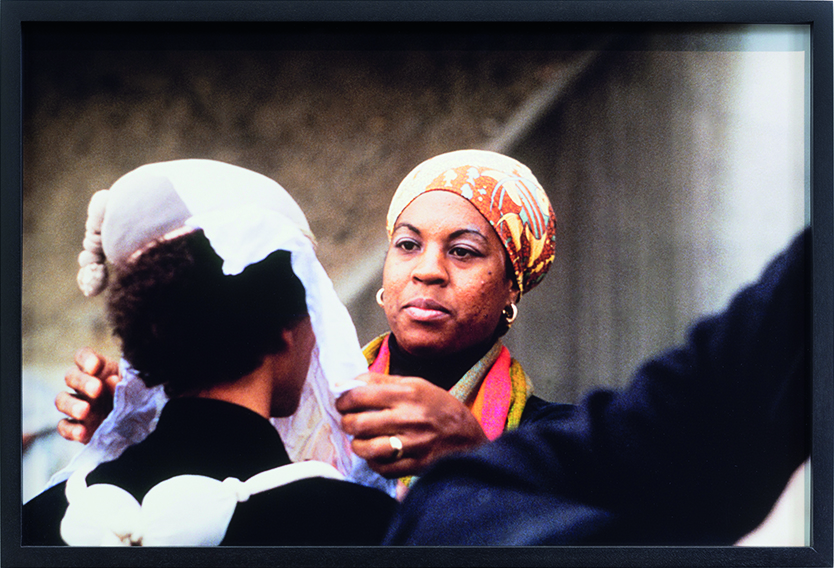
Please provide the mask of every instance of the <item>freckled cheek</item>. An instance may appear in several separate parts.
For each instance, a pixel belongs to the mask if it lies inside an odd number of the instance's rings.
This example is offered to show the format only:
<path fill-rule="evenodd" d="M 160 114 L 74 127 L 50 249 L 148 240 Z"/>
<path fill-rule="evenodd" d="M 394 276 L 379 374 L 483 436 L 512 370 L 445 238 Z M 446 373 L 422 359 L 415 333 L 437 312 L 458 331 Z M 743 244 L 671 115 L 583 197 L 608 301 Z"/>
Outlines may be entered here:
<path fill-rule="evenodd" d="M 503 305 L 499 306 L 502 292 L 501 287 L 496 285 L 491 279 L 481 279 L 470 288 L 470 292 L 464 300 L 465 305 L 469 307 L 469 319 L 474 322 L 491 323 L 498 318 L 498 315 L 503 308 Z"/>

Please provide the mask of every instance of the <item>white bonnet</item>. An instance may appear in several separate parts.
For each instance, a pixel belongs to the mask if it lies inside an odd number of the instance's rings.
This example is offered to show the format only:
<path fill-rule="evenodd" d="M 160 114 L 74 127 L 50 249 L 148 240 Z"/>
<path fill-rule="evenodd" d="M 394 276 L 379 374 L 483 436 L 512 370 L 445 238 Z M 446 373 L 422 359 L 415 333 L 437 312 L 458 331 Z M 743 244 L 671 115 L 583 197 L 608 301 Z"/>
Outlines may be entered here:
<path fill-rule="evenodd" d="M 97 192 L 91 201 L 83 252 L 80 256 L 79 284 L 86 295 L 95 295 L 106 287 L 105 259 L 115 264 L 124 263 L 136 252 L 171 233 L 182 234 L 183 230 L 202 229 L 214 250 L 223 260 L 224 274 L 239 274 L 246 266 L 260 261 L 276 250 L 290 251 L 292 270 L 304 286 L 307 305 L 316 342 L 299 410 L 290 418 L 273 420 L 293 461 L 315 459 L 329 463 L 345 474 L 356 466 L 356 457 L 351 453 L 348 438 L 340 429 L 340 416 L 334 406 L 335 397 L 360 383 L 354 378 L 368 370 L 351 318 L 336 294 L 331 281 L 316 258 L 313 237 L 304 214 L 289 194 L 275 181 L 247 169 L 212 160 L 192 159 L 149 164 L 132 171 L 116 181 L 110 189 Z M 120 431 L 119 420 L 129 411 L 117 396 L 116 405 L 100 431 Z M 133 378 L 125 377 L 123 388 L 145 388 L 133 384 Z M 101 443 L 105 455 L 109 450 L 107 441 Z"/>
<path fill-rule="evenodd" d="M 106 286 L 106 272 L 105 259 L 116 265 L 125 262 L 132 254 L 174 230 L 184 227 L 192 217 L 218 212 L 246 209 L 269 210 L 278 213 L 314 242 L 306 217 L 291 196 L 274 180 L 250 170 L 218 161 L 199 159 L 191 159 L 155 163 L 142 166 L 119 178 L 110 189 L 97 192 L 92 198 L 88 210 L 84 250 L 79 256 L 80 269 L 78 282 L 83 294 L 90 296 L 100 293 Z"/>

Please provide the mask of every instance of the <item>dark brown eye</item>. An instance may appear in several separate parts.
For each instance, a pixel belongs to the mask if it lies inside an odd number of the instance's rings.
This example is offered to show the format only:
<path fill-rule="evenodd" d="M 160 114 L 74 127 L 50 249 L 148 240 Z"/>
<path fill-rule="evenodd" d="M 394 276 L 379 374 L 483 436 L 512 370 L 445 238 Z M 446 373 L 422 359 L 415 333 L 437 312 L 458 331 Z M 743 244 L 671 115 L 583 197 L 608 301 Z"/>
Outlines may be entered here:
<path fill-rule="evenodd" d="M 396 242 L 394 246 L 404 251 L 409 252 L 416 250 L 418 247 L 417 243 L 410 239 L 401 239 Z"/>
<path fill-rule="evenodd" d="M 450 249 L 450 255 L 459 258 L 465 258 L 483 256 L 474 250 L 467 247 L 456 246 Z"/>

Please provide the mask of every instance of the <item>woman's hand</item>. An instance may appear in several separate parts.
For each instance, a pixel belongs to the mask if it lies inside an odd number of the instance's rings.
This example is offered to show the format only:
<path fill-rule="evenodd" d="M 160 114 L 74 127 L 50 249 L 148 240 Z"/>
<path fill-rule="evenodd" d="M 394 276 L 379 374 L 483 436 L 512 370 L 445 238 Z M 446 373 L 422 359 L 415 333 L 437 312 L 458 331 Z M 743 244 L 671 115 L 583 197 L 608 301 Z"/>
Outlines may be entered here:
<path fill-rule="evenodd" d="M 468 408 L 443 389 L 421 378 L 392 376 L 375 373 L 365 373 L 358 378 L 369 384 L 349 390 L 336 401 L 336 408 L 342 415 L 342 428 L 348 434 L 353 436 L 352 449 L 360 457 L 366 460 L 372 469 L 384 477 L 393 478 L 419 474 L 442 455 L 471 448 L 487 441 L 486 435 Z M 396 459 L 396 451 L 388 439 L 394 435 L 403 443 L 402 457 Z"/>
<path fill-rule="evenodd" d="M 57 428 L 60 435 L 69 440 L 86 444 L 112 409 L 115 386 L 119 381 L 118 364 L 87 348 L 77 351 L 74 358 L 76 366 L 65 373 L 65 382 L 68 387 L 74 389 L 75 393 L 61 392 L 56 396 L 55 403 L 57 409 L 69 417 L 59 421 Z"/>

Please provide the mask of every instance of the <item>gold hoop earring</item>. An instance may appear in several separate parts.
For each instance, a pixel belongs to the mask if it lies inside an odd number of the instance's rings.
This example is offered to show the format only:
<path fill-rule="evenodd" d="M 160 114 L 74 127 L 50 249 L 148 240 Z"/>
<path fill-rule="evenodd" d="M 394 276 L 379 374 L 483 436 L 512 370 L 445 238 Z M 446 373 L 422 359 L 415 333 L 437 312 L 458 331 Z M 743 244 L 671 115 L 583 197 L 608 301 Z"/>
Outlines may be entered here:
<path fill-rule="evenodd" d="M 376 301 L 379 306 L 384 307 L 384 302 L 383 298 L 384 288 L 380 288 L 376 294 Z"/>
<path fill-rule="evenodd" d="M 504 319 L 508 327 L 515 321 L 518 315 L 518 306 L 513 302 L 503 310 Z"/>

